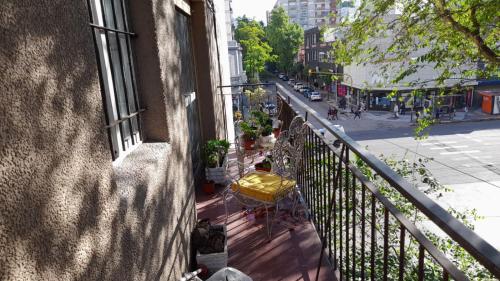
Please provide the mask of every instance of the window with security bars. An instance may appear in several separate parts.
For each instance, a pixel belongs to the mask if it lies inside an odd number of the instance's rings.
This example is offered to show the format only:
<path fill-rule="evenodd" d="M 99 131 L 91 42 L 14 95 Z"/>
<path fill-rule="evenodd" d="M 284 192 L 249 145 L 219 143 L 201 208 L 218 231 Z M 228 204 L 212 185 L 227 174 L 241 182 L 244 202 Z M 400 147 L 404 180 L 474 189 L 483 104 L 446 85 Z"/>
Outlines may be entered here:
<path fill-rule="evenodd" d="M 91 19 L 91 25 L 95 39 L 101 81 L 106 113 L 107 126 L 114 160 L 124 155 L 128 151 L 140 144 L 142 140 L 140 122 L 140 114 L 144 110 L 140 108 L 135 79 L 131 41 L 131 37 L 136 35 L 130 31 L 126 0 L 88 0 Z"/>

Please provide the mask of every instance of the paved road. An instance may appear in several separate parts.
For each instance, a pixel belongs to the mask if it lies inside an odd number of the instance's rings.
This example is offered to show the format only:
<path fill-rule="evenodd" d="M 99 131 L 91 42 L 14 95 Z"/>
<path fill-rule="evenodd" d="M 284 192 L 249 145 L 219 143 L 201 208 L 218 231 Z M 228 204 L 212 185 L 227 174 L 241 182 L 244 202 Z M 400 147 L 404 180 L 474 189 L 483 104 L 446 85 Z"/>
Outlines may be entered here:
<path fill-rule="evenodd" d="M 485 239 L 500 249 L 500 236 L 498 232 L 500 228 L 500 121 L 469 122 L 437 125 L 432 127 L 428 138 L 422 141 L 415 141 L 414 136 L 414 127 L 410 126 L 409 122 L 394 121 L 386 118 L 352 120 L 350 116 L 343 116 L 341 120 L 332 122 L 343 126 L 346 133 L 375 155 L 384 155 L 399 159 L 405 158 L 411 160 L 420 157 L 432 158 L 427 167 L 442 184 L 452 188 L 454 192 L 446 194 L 437 201 L 444 206 L 452 206 L 459 210 L 467 208 L 476 208 L 479 214 L 486 218 L 476 224 L 476 231 Z M 305 109 L 315 111 L 325 116 L 329 105 L 325 102 L 310 102 L 281 82 L 283 90 L 299 99 L 304 105 L 292 101 L 293 107 L 304 115 Z M 308 120 L 320 129 L 322 127 L 318 120 Z"/>

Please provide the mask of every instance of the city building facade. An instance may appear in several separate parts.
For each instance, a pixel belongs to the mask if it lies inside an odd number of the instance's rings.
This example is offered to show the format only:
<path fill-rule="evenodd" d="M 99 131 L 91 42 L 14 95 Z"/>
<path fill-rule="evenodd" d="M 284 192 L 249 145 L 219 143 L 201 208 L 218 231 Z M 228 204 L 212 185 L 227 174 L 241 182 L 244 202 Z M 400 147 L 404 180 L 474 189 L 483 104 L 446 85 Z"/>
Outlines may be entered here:
<path fill-rule="evenodd" d="M 178 280 L 191 264 L 190 233 L 196 221 L 195 190 L 203 177 L 200 149 L 206 140 L 227 137 L 231 108 L 224 109 L 231 96 L 218 86 L 230 82 L 227 50 L 223 0 L 195 1 L 173 0 L 147 1 L 103 0 L 53 1 L 7 0 L 0 11 L 3 38 L 0 42 L 0 62 L 4 67 L 0 74 L 0 160 L 0 280 Z"/>
<path fill-rule="evenodd" d="M 403 62 L 391 62 L 385 64 L 386 69 L 383 70 L 382 65 L 366 63 L 357 65 L 344 65 L 344 79 L 341 85 L 337 87 L 338 95 L 346 97 L 350 103 L 355 105 L 362 103 L 366 105 L 368 109 L 379 110 L 392 110 L 396 104 L 400 105 L 404 103 L 406 108 L 413 108 L 420 109 L 431 106 L 435 103 L 444 106 L 456 108 L 473 107 L 479 106 L 481 97 L 476 93 L 481 82 L 471 81 L 461 85 L 461 91 L 451 93 L 451 88 L 455 87 L 457 80 L 452 79 L 444 81 L 444 84 L 438 85 L 435 79 L 439 76 L 439 70 L 434 65 L 428 64 L 424 65 L 416 71 L 396 84 L 391 82 L 400 72 Z M 352 19 L 361 1 L 343 1 L 338 7 L 339 20 L 347 18 Z M 388 36 L 373 39 L 369 44 L 381 50 L 387 49 L 393 40 L 389 31 Z M 342 36 L 338 31 L 331 29 L 324 34 L 330 41 L 339 40 Z M 384 17 L 388 23 L 398 16 L 399 11 L 395 9 Z M 453 70 L 458 73 L 466 69 L 478 67 L 475 63 Z M 426 50 L 416 50 L 412 53 L 412 57 L 417 57 L 424 54 Z M 443 89 L 450 93 L 445 97 L 436 97 Z M 418 89 L 421 97 L 415 98 L 411 93 Z M 397 89 L 395 96 L 391 94 Z"/>
<path fill-rule="evenodd" d="M 304 31 L 304 66 L 307 71 L 310 72 L 310 79 L 314 82 L 316 86 L 331 92 L 337 92 L 337 88 L 340 84 L 339 81 L 332 81 L 331 77 L 335 73 L 339 78 L 342 71 L 342 67 L 334 63 L 334 52 L 332 48 L 332 42 L 334 41 L 324 35 L 328 32 L 322 32 L 318 26 Z"/>
<path fill-rule="evenodd" d="M 242 48 L 240 44 L 235 40 L 234 35 L 234 27 L 233 22 L 234 22 L 231 3 L 232 3 L 232 0 L 225 0 L 225 7 L 226 25 L 227 39 L 229 58 L 230 74 L 231 80 L 231 84 L 242 84 L 247 82 L 246 72 L 244 71 L 243 64 Z"/>
<path fill-rule="evenodd" d="M 305 30 L 315 27 L 328 26 L 335 24 L 336 0 L 277 0 L 277 1 L 274 7 L 276 8 L 280 6 L 283 7 L 289 16 L 291 21 L 300 25 Z"/>

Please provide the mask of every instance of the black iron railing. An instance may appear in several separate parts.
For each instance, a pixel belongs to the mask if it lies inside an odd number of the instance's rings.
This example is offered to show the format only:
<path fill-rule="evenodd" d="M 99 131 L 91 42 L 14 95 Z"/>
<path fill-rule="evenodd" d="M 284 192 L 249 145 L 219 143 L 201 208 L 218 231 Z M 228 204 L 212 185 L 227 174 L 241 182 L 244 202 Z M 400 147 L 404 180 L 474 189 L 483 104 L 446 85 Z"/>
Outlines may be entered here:
<path fill-rule="evenodd" d="M 322 257 L 326 254 L 342 280 L 495 280 L 500 278 L 500 253 L 471 230 L 400 176 L 383 162 L 366 151 L 344 133 L 335 128 L 306 105 L 300 104 L 306 111 L 309 118 L 316 118 L 323 128 L 340 141 L 337 148 L 310 124 L 305 146 L 303 162 L 298 177 L 298 182 L 304 200 L 308 207 L 310 216 L 323 243 Z M 399 197 L 425 216 L 427 220 L 437 225 L 460 249 L 458 253 L 463 250 L 463 255 L 470 255 L 470 259 L 458 258 L 434 243 L 408 215 L 397 207 L 399 203 L 390 199 L 373 178 L 375 174 L 387 184 Z M 291 103 L 302 103 L 298 99 L 279 90 L 278 102 L 283 104 L 279 117 L 285 129 L 297 113 Z M 468 268 L 475 266 L 483 273 L 469 274 Z"/>

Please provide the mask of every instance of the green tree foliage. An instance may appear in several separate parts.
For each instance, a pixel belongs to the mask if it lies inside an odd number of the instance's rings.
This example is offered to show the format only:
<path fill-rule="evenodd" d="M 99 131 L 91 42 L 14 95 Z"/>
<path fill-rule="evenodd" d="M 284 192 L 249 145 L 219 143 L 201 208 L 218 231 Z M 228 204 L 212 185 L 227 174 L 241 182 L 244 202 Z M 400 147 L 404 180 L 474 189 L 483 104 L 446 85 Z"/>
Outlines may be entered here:
<path fill-rule="evenodd" d="M 273 52 L 278 58 L 278 67 L 285 72 L 289 72 L 292 68 L 294 64 L 294 59 L 297 55 L 298 51 L 304 40 L 304 33 L 302 28 L 297 24 L 291 23 L 288 16 L 282 7 L 273 10 L 271 14 L 270 21 L 267 26 L 266 30 L 267 38 L 271 47 L 273 48 Z"/>
<path fill-rule="evenodd" d="M 435 80 L 439 86 L 447 79 L 458 84 L 477 78 L 487 78 L 499 75 L 500 63 L 500 30 L 499 26 L 500 12 L 500 1 L 492 0 L 362 0 L 358 11 L 353 19 L 343 22 L 339 27 L 339 33 L 342 39 L 334 43 L 337 62 L 344 65 L 364 63 L 371 63 L 380 65 L 383 73 L 388 62 L 396 62 L 402 65 L 400 72 L 391 79 L 393 83 L 399 82 L 426 65 L 434 66 L 439 73 Z M 383 48 L 372 43 L 379 38 L 389 40 L 388 48 Z M 415 84 L 422 84 L 427 81 L 415 81 Z M 479 61 L 485 67 L 476 67 Z"/>
<path fill-rule="evenodd" d="M 243 51 L 243 59 L 244 67 L 251 80 L 258 80 L 258 73 L 263 72 L 266 62 L 274 61 L 275 57 L 271 53 L 272 49 L 266 41 L 265 43 L 265 33 L 262 24 L 256 21 L 243 17 L 237 19 L 237 27 L 235 31 L 235 38 L 242 45 Z"/>

